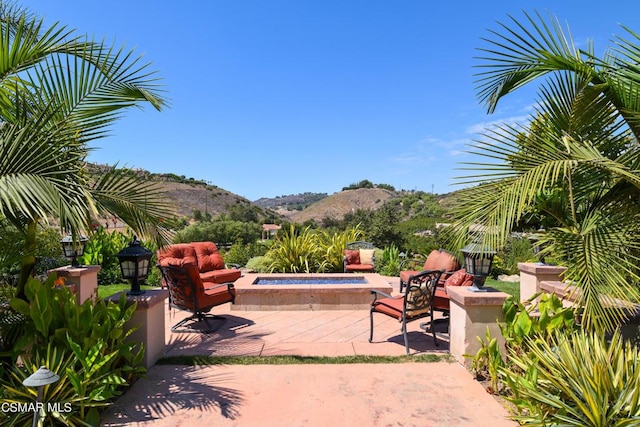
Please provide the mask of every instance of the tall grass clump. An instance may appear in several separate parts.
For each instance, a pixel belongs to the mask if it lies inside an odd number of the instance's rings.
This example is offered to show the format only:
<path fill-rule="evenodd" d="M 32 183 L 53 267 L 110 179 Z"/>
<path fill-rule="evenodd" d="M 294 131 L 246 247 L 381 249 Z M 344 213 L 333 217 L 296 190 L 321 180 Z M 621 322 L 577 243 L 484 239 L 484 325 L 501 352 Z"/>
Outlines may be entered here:
<path fill-rule="evenodd" d="M 273 272 L 288 273 L 295 273 L 302 272 L 306 273 L 324 271 L 326 263 L 320 242 L 319 234 L 315 232 L 308 227 L 298 231 L 292 224 L 287 232 L 279 232 L 272 246 L 265 256 L 267 259 L 269 271 Z"/>
<path fill-rule="evenodd" d="M 340 232 L 333 233 L 326 231 L 322 231 L 320 235 L 319 243 L 324 254 L 324 259 L 325 263 L 324 267 L 324 271 L 329 272 L 343 272 L 343 264 L 344 250 L 347 243 L 360 240 L 363 238 L 364 234 L 360 227 L 359 223 L 357 226 Z"/>
<path fill-rule="evenodd" d="M 514 368 L 502 368 L 503 375 L 513 393 L 509 399 L 517 408 L 517 420 L 525 425 L 534 426 L 587 426 L 600 427 L 640 425 L 640 358 L 639 349 L 623 339 L 619 331 L 615 332 L 609 341 L 597 332 L 581 330 L 569 335 L 557 333 L 549 340 L 538 338 L 532 339 L 528 352 L 521 353 L 511 350 L 509 358 Z"/>

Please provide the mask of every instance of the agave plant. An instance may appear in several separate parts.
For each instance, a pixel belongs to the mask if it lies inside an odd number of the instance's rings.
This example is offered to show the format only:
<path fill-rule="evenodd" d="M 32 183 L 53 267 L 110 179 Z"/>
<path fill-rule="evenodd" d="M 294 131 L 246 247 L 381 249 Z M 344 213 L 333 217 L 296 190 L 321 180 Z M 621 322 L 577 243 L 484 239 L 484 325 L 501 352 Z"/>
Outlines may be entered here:
<path fill-rule="evenodd" d="M 459 192 L 454 212 L 454 246 L 464 246 L 470 226 L 483 226 L 485 243 L 497 249 L 503 246 L 509 233 L 532 214 L 540 215 L 547 224 L 547 230 L 541 242 L 557 261 L 567 266 L 565 277 L 576 285 L 577 303 L 584 307 L 583 322 L 586 327 L 611 331 L 625 319 L 629 306 L 626 302 L 640 300 L 638 288 L 640 259 L 640 206 L 637 202 L 640 192 L 640 119 L 640 36 L 627 29 L 630 39 L 616 38 L 614 48 L 599 59 L 590 43 L 585 50 L 578 49 L 553 15 L 546 21 L 541 15 L 526 15 L 522 21 L 511 18 L 510 24 L 501 24 L 501 31 L 492 31 L 481 58 L 478 95 L 491 114 L 504 96 L 543 77 L 536 106 L 528 124 L 518 125 L 505 124 L 486 131 L 471 150 L 482 160 L 462 165 L 468 172 L 458 179 L 458 184 L 474 185 Z"/>
<path fill-rule="evenodd" d="M 92 180 L 85 169 L 90 142 L 102 137 L 124 109 L 149 103 L 159 111 L 166 102 L 160 91 L 158 78 L 133 52 L 96 42 L 58 24 L 46 26 L 43 20 L 19 8 L 2 2 L 0 8 L 0 141 L 0 215 L 21 230 L 25 237 L 21 257 L 21 273 L 18 285 L 19 295 L 33 271 L 37 249 L 35 234 L 38 225 L 57 217 L 63 230 L 75 234 L 91 232 L 90 216 L 99 212 L 119 217 L 139 234 L 148 236 L 161 243 L 170 242 L 168 234 L 160 225 L 162 219 L 172 213 L 155 186 L 130 170 L 114 167 L 96 181 Z"/>

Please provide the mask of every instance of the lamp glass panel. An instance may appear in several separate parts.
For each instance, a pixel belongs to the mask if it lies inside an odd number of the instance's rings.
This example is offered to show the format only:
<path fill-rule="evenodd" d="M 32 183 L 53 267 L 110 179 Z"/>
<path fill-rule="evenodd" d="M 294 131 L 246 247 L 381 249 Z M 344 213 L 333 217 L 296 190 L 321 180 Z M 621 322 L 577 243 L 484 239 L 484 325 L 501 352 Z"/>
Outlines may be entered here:
<path fill-rule="evenodd" d="M 73 247 L 73 243 L 69 242 L 70 243 L 66 243 L 66 242 L 62 244 L 65 257 L 70 258 L 72 258 L 76 256 L 76 255 L 75 251 Z"/>
<path fill-rule="evenodd" d="M 124 278 L 127 279 L 135 278 L 136 276 L 136 262 L 132 260 L 123 260 L 125 261 L 121 261 L 121 267 L 122 273 Z"/>
<path fill-rule="evenodd" d="M 481 258 L 479 261 L 480 265 L 479 266 L 479 270 L 478 274 L 486 276 L 489 274 L 492 261 L 492 257 L 490 258 Z"/>
<path fill-rule="evenodd" d="M 476 274 L 476 259 L 471 256 L 465 256 L 465 265 L 467 273 L 474 275 Z"/>
<path fill-rule="evenodd" d="M 143 278 L 147 276 L 148 275 L 149 265 L 149 259 L 140 259 L 139 262 L 138 268 L 139 278 Z"/>

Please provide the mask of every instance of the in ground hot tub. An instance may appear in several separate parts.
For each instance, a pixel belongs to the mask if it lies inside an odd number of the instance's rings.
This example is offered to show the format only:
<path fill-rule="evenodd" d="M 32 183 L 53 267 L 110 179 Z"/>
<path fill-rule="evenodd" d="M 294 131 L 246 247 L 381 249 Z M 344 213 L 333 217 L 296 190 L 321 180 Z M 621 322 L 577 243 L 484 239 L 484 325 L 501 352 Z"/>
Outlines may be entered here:
<path fill-rule="evenodd" d="M 256 274 L 250 273 L 235 281 L 236 301 L 230 309 L 247 311 L 258 310 L 339 310 L 368 309 L 372 300 L 370 290 L 374 289 L 391 294 L 392 287 L 383 277 L 376 273 L 354 274 L 332 273 L 323 274 L 319 273 L 302 274 L 294 273 L 290 274 L 278 273 L 265 274 L 261 273 Z"/>

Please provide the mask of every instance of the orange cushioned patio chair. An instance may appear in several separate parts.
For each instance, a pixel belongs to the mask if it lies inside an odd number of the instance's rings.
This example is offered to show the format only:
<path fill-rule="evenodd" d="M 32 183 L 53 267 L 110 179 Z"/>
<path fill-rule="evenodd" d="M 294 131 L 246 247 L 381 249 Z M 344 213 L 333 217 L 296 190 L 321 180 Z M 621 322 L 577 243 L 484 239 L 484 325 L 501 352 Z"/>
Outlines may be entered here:
<path fill-rule="evenodd" d="M 423 265 L 421 270 L 406 270 L 400 272 L 400 292 L 402 292 L 410 277 L 424 271 L 443 271 L 438 285 L 443 286 L 446 279 L 461 267 L 458 259 L 451 253 L 443 249 L 433 250 L 427 257 Z M 408 260 L 408 262 L 412 262 L 414 260 Z"/>
<path fill-rule="evenodd" d="M 432 251 L 427 258 L 423 266 L 424 271 L 439 270 L 444 270 L 435 291 L 433 309 L 443 314 L 443 318 L 435 320 L 438 322 L 449 322 L 450 300 L 446 290 L 448 286 L 471 286 L 473 283 L 473 276 L 469 274 L 463 269 L 460 268 L 460 264 L 457 258 L 452 254 L 443 249 Z M 412 275 L 421 273 L 417 271 L 401 271 L 400 276 L 400 293 Z"/>
<path fill-rule="evenodd" d="M 405 291 L 403 295 L 399 296 L 392 296 L 376 290 L 371 291 L 374 297 L 373 301 L 370 308 L 370 333 L 369 342 L 372 342 L 374 326 L 373 317 L 373 313 L 380 313 L 397 319 L 401 324 L 401 331 L 403 334 L 406 352 L 410 354 L 406 323 L 416 320 L 429 317 L 431 321 L 420 325 L 430 324 L 430 329 L 432 333 L 435 346 L 439 345 L 435 333 L 433 313 L 434 309 L 434 301 L 435 291 L 441 275 L 442 271 L 427 271 L 411 276 L 405 285 Z"/>
<path fill-rule="evenodd" d="M 169 291 L 169 303 L 171 307 L 191 312 L 191 316 L 179 322 L 170 329 L 174 332 L 197 332 L 210 333 L 218 329 L 224 322 L 226 318 L 207 313 L 214 307 L 230 302 L 235 303 L 235 291 L 233 283 L 214 284 L 202 282 L 197 266 L 193 263 L 186 262 L 179 265 L 173 265 L 157 266 L 161 271 L 163 279 Z M 187 325 L 188 322 L 205 322 L 206 329 L 195 328 L 196 324 Z M 216 320 L 216 324 L 212 325 L 209 320 Z"/>
<path fill-rule="evenodd" d="M 177 265 L 181 266 L 185 263 L 191 263 L 196 265 L 202 281 L 206 283 L 223 283 L 232 282 L 241 277 L 241 270 L 237 268 L 228 268 L 218 250 L 217 246 L 212 242 L 192 242 L 169 245 L 157 251 L 158 263 L 160 266 Z"/>
<path fill-rule="evenodd" d="M 354 242 L 350 242 L 345 245 L 343 261 L 343 272 L 373 272 L 375 269 L 375 255 L 373 244 L 363 241 L 356 241 Z"/>

